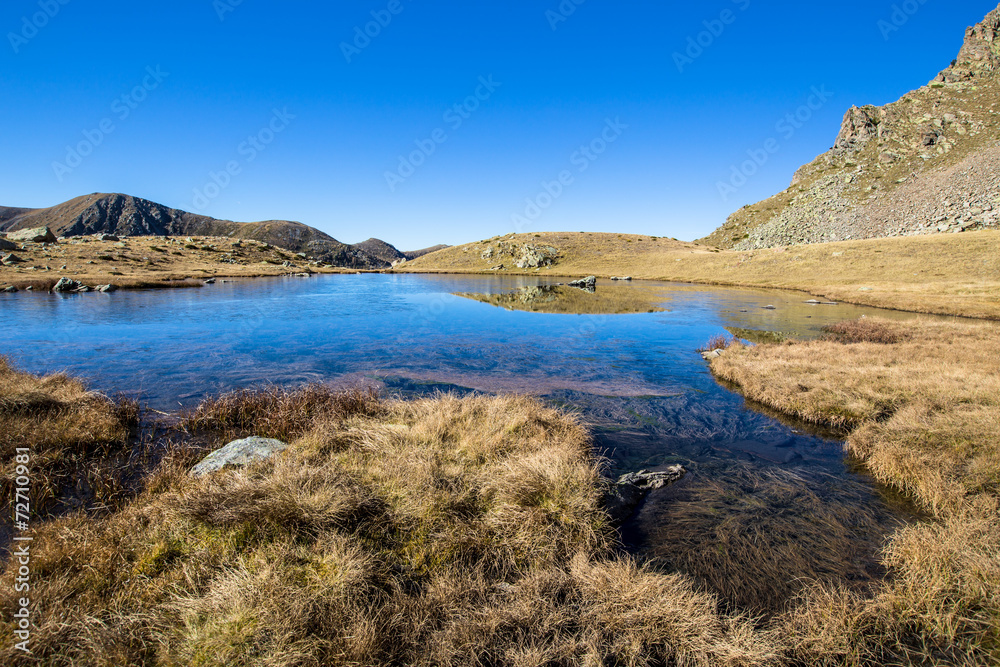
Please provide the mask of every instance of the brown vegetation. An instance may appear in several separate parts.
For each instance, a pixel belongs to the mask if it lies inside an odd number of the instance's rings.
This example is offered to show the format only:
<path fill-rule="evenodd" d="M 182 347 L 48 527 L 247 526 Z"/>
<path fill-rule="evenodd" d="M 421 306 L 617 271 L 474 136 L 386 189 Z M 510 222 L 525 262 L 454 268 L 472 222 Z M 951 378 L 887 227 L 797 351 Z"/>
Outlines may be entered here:
<path fill-rule="evenodd" d="M 34 665 L 581 665 L 764 665 L 776 658 L 767 636 L 742 619 L 720 615 L 713 597 L 695 590 L 686 577 L 648 572 L 614 554 L 612 529 L 600 505 L 599 471 L 588 434 L 573 418 L 523 397 L 441 397 L 410 402 L 383 401 L 361 392 L 342 397 L 314 387 L 301 393 L 244 392 L 206 403 L 194 418 L 201 429 L 302 433 L 282 455 L 248 469 L 224 471 L 201 479 L 186 475 L 192 458 L 181 451 L 165 461 L 141 498 L 101 523 L 77 516 L 45 524 L 33 543 L 35 599 L 45 600 L 32 641 Z M 10 567 L 0 578 L 0 608 L 8 619 L 15 606 Z M 5 664 L 18 664 L 9 622 L 0 623 L 0 648 Z M 305 407 L 311 418 L 298 420 L 298 409 Z"/>
<path fill-rule="evenodd" d="M 253 241 L 228 238 L 200 237 L 188 239 L 166 239 L 162 237 L 130 237 L 123 242 L 101 241 L 93 237 L 78 237 L 54 245 L 26 244 L 23 249 L 12 252 L 24 262 L 7 267 L 0 264 L 0 289 L 12 285 L 22 289 L 30 286 L 37 290 L 50 290 L 61 277 L 71 278 L 91 287 L 108 284 L 130 289 L 157 287 L 199 287 L 207 278 L 238 278 L 285 275 L 299 273 L 336 273 L 346 271 L 312 264 L 290 251 Z"/>
<path fill-rule="evenodd" d="M 736 349 L 713 361 L 713 370 L 724 379 L 736 383 L 749 398 L 783 412 L 816 423 L 850 429 L 848 447 L 879 480 L 909 494 L 937 520 L 933 523 L 915 525 L 899 531 L 885 550 L 884 563 L 892 574 L 872 597 L 831 589 L 815 589 L 786 617 L 787 635 L 794 644 L 793 653 L 809 664 L 866 665 L 885 664 L 984 665 L 1000 662 L 1000 450 L 1000 336 L 995 325 L 945 322 L 896 322 L 876 320 L 836 327 L 835 339 Z"/>
<path fill-rule="evenodd" d="M 131 454 L 130 439 L 138 425 L 139 409 L 135 401 L 125 399 L 115 400 L 87 391 L 80 382 L 60 374 L 40 378 L 14 370 L 5 358 L 0 357 L 0 456 L 3 460 L 0 487 L 2 511 L 9 516 L 14 493 L 17 447 L 30 449 L 32 512 L 35 516 L 45 516 L 59 504 L 85 498 L 104 505 L 121 502 L 125 463 Z"/>

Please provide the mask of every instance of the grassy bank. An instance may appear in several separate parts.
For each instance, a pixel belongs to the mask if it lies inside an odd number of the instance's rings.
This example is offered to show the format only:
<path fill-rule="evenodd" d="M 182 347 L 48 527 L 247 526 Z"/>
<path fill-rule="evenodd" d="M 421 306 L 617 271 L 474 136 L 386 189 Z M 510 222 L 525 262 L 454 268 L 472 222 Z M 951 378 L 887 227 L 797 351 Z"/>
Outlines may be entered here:
<path fill-rule="evenodd" d="M 254 241 L 207 237 L 166 239 L 162 237 L 130 237 L 120 242 L 99 240 L 94 237 L 78 237 L 51 245 L 27 244 L 11 253 L 21 261 L 10 266 L 0 265 L 0 289 L 11 285 L 23 289 L 29 286 L 36 290 L 48 290 L 62 277 L 70 278 L 89 286 L 112 284 L 121 288 L 184 287 L 201 285 L 204 279 L 276 276 L 305 272 L 342 272 L 338 270 L 315 266 L 292 252 Z"/>
<path fill-rule="evenodd" d="M 483 259 L 483 252 L 497 244 L 501 237 L 439 251 L 397 267 L 396 271 L 419 272 L 474 273 L 609 277 L 629 275 L 639 279 L 801 290 L 836 301 L 919 312 L 1000 319 L 1000 231 L 972 232 L 843 242 L 741 252 L 727 251 L 661 238 L 620 234 L 578 233 L 546 233 L 513 235 L 501 238 L 511 244 L 528 244 L 555 247 L 559 253 L 554 265 L 537 270 L 508 268 L 491 273 L 497 259 Z"/>
<path fill-rule="evenodd" d="M 1000 339 L 996 325 L 935 322 L 907 323 L 867 319 L 833 327 L 828 340 L 729 348 L 711 364 L 716 375 L 739 386 L 746 397 L 799 419 L 849 430 L 848 448 L 879 480 L 911 496 L 936 519 L 931 523 L 911 526 L 897 533 L 887 547 L 883 559 L 891 574 L 878 593 L 868 598 L 833 590 L 814 590 L 785 621 L 794 654 L 808 664 L 898 664 L 983 665 L 1000 663 L 1000 442 Z"/>
<path fill-rule="evenodd" d="M 17 447 L 32 448 L 32 503 L 35 516 L 46 516 L 52 511 L 84 499 L 108 507 L 122 501 L 128 460 L 132 457 L 131 442 L 138 426 L 139 408 L 136 402 L 129 400 L 115 400 L 90 392 L 78 381 L 62 375 L 39 377 L 17 371 L 0 356 L 0 452 L 2 471 L 0 482 L 0 504 L 5 515 L 10 517 L 15 490 Z"/>
<path fill-rule="evenodd" d="M 70 516 L 42 525 L 32 545 L 33 599 L 41 601 L 32 638 L 32 664 L 55 665 L 765 665 L 777 658 L 768 636 L 741 619 L 720 615 L 715 600 L 680 575 L 651 574 L 618 555 L 613 547 L 615 536 L 600 505 L 599 472 L 588 434 L 574 418 L 519 397 L 444 397 L 408 402 L 386 401 L 365 393 L 338 394 L 316 387 L 297 392 L 242 392 L 204 403 L 186 427 L 219 441 L 247 433 L 286 437 L 293 446 L 277 458 L 243 471 L 226 471 L 198 480 L 187 475 L 196 455 L 182 448 L 169 455 L 136 500 L 110 517 Z M 0 574 L 0 659 L 11 666 L 28 662 L 13 648 L 14 567 Z"/>

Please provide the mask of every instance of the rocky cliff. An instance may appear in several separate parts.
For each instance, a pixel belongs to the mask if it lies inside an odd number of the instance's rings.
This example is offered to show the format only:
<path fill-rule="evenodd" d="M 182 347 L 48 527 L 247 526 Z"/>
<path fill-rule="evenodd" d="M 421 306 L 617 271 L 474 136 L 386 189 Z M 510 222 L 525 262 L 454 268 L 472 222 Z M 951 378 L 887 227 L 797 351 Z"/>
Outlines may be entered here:
<path fill-rule="evenodd" d="M 980 23 L 968 29 L 957 59 L 926 85 L 885 106 L 852 107 L 847 112 L 833 147 L 797 171 L 788 190 L 734 213 L 723 226 L 700 242 L 724 248 L 749 249 L 844 240 L 965 231 L 997 227 L 1000 214 L 1000 75 L 1000 5 Z"/>

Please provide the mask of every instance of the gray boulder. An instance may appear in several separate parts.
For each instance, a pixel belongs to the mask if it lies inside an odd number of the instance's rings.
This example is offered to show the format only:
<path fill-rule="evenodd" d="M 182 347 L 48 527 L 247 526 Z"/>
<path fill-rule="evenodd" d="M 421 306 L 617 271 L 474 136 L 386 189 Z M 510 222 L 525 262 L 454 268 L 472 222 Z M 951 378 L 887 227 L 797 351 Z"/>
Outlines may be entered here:
<path fill-rule="evenodd" d="M 95 289 L 101 293 L 111 293 L 117 291 L 118 287 L 109 283 L 108 285 L 99 286 Z"/>
<path fill-rule="evenodd" d="M 101 234 L 97 236 L 100 241 L 115 242 L 119 242 L 122 240 L 118 236 L 111 234 Z"/>
<path fill-rule="evenodd" d="M 29 243 L 57 243 L 57 239 L 48 227 L 42 227 L 41 228 L 29 229 L 8 233 L 7 240 L 12 242 Z"/>
<path fill-rule="evenodd" d="M 0 238 L 0 251 L 12 251 L 19 250 L 19 246 L 3 238 Z"/>
<path fill-rule="evenodd" d="M 686 475 L 686 470 L 683 466 L 677 465 L 662 471 L 650 472 L 645 470 L 621 476 L 616 483 L 609 482 L 606 487 L 603 502 L 606 511 L 614 523 L 619 525 L 629 519 L 637 508 L 651 491 L 663 488 L 680 480 Z"/>
<path fill-rule="evenodd" d="M 22 259 L 12 254 L 8 254 L 0 258 L 0 263 L 7 266 L 11 266 L 15 264 L 23 263 Z"/>
<path fill-rule="evenodd" d="M 67 278 L 61 278 L 52 289 L 53 292 L 58 292 L 62 293 L 80 291 L 84 286 L 80 282 Z"/>
<path fill-rule="evenodd" d="M 593 292 L 596 290 L 596 282 L 597 280 L 595 276 L 590 276 L 583 279 L 573 281 L 569 283 L 569 286 L 578 288 Z"/>
<path fill-rule="evenodd" d="M 287 449 L 289 445 L 279 440 L 255 437 L 234 441 L 211 453 L 191 470 L 191 475 L 201 477 L 226 468 L 239 467 L 244 467 L 256 462 L 264 460 Z"/>
<path fill-rule="evenodd" d="M 0 291 L 1 291 L 5 293 L 17 293 L 18 291 L 17 287 L 15 286 L 9 286 L 1 290 Z"/>

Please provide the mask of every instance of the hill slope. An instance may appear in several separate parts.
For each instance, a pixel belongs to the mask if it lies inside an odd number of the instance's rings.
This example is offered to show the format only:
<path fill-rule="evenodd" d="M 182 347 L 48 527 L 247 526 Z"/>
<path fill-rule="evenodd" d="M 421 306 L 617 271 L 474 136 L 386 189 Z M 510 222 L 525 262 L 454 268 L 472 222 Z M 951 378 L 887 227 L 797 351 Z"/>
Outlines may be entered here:
<path fill-rule="evenodd" d="M 883 107 L 852 107 L 846 114 L 833 148 L 798 170 L 790 187 L 780 194 L 734 213 L 723 226 L 701 241 L 717 247 L 742 250 L 808 243 L 963 231 L 998 227 L 1000 212 L 1000 73 L 1000 7 L 990 12 L 980 24 L 968 29 L 958 58 L 928 84 Z"/>
<path fill-rule="evenodd" d="M 0 208 L 0 231 L 13 231 L 38 227 L 48 227 L 58 236 L 79 236 L 102 233 L 124 236 L 197 236 L 255 240 L 297 252 L 306 253 L 310 258 L 339 267 L 362 269 L 386 269 L 391 263 L 356 247 L 341 243 L 329 235 L 301 223 L 281 220 L 250 223 L 226 221 L 171 208 L 146 200 L 122 194 L 93 194 L 74 199 L 50 208 L 36 209 Z"/>

